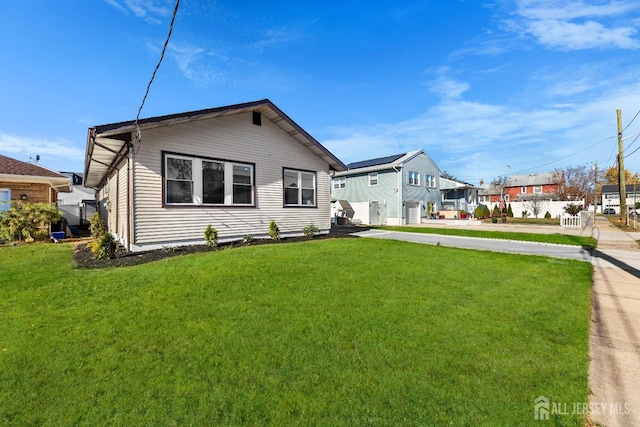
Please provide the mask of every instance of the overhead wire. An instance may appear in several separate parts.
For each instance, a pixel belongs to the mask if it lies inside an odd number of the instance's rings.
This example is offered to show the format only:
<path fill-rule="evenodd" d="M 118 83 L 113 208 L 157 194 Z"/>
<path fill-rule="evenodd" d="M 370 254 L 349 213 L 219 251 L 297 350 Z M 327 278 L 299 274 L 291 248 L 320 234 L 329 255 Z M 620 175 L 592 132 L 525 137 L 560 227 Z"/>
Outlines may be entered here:
<path fill-rule="evenodd" d="M 638 116 L 640 114 L 640 110 L 639 110 L 632 119 L 622 130 L 623 133 L 633 122 Z"/>
<path fill-rule="evenodd" d="M 173 29 L 176 16 L 179 8 L 180 0 L 176 0 L 175 6 L 173 12 L 169 27 L 168 33 L 162 49 L 160 57 L 158 62 L 147 85 L 145 93 L 140 106 L 138 110 L 134 124 L 136 128 L 136 139 L 139 143 L 141 140 L 141 133 L 139 125 L 139 119 L 143 108 L 156 74 L 163 60 L 167 48 L 170 40 Z"/>

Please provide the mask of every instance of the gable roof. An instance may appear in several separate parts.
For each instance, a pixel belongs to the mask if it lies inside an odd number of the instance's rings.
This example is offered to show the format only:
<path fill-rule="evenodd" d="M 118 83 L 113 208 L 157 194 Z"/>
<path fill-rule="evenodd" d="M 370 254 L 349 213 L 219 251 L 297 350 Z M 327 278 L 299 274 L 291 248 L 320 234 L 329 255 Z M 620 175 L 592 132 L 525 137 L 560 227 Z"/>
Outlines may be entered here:
<path fill-rule="evenodd" d="M 483 189 L 483 187 L 479 187 L 469 183 L 453 179 L 445 178 L 440 176 L 440 190 L 463 189 L 479 189 L 477 190 Z"/>
<path fill-rule="evenodd" d="M 403 165 L 406 162 L 421 154 L 423 154 L 435 164 L 424 150 L 420 149 L 401 154 L 387 156 L 361 161 L 351 163 L 347 166 L 348 170 L 336 173 L 335 176 L 341 176 L 372 172 L 399 167 Z"/>
<path fill-rule="evenodd" d="M 2 155 L 0 155 L 0 180 L 5 180 L 11 182 L 24 182 L 45 183 L 50 185 L 60 192 L 66 192 L 70 191 L 70 179 L 67 177 L 49 169 L 33 163 L 25 162 Z"/>
<path fill-rule="evenodd" d="M 220 107 L 141 119 L 137 122 L 140 130 L 172 125 L 254 111 L 260 113 L 329 164 L 330 168 L 337 171 L 346 170 L 346 166 L 336 157 L 277 107 L 268 99 Z M 135 120 L 97 126 L 89 128 L 88 132 L 85 163 L 85 186 L 92 187 L 98 187 L 110 172 L 115 169 L 117 163 L 127 157 L 132 135 L 136 130 Z"/>
<path fill-rule="evenodd" d="M 557 176 L 555 172 L 543 172 L 539 173 L 518 175 L 509 176 L 506 182 L 505 187 L 517 187 L 539 185 L 544 185 L 557 184 Z"/>

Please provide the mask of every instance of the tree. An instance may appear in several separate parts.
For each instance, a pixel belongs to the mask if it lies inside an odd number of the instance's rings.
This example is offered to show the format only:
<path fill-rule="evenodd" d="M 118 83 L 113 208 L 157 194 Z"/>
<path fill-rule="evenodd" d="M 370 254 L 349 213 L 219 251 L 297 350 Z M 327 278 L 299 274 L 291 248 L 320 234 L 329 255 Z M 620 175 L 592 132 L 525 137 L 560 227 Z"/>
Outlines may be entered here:
<path fill-rule="evenodd" d="M 595 182 L 594 172 L 588 167 L 584 165 L 578 166 L 569 166 L 564 169 L 556 169 L 553 176 L 558 184 L 558 199 L 563 200 L 572 201 L 585 200 L 585 204 L 589 204 L 593 202 L 594 190 L 594 180 Z"/>
<path fill-rule="evenodd" d="M 12 201 L 10 209 L 4 212 L 0 219 L 0 234 L 9 240 L 19 240 L 31 238 L 40 239 L 45 238 L 48 234 L 50 224 L 59 221 L 62 216 L 55 203 L 24 203 L 20 201 Z"/>
<path fill-rule="evenodd" d="M 617 166 L 612 166 L 602 171 L 602 181 L 604 185 L 618 185 L 619 178 Z M 625 184 L 640 184 L 640 175 L 636 172 L 633 176 L 628 169 L 625 169 Z"/>
<path fill-rule="evenodd" d="M 537 194 L 535 194 L 532 199 L 525 204 L 525 206 L 531 210 L 535 218 L 538 218 L 538 216 L 541 212 L 546 204 L 546 201 L 542 197 Z"/>
<path fill-rule="evenodd" d="M 457 180 L 457 178 L 453 175 L 449 173 L 445 170 L 443 172 L 442 170 L 441 177 L 442 177 L 446 179 L 455 180 Z"/>

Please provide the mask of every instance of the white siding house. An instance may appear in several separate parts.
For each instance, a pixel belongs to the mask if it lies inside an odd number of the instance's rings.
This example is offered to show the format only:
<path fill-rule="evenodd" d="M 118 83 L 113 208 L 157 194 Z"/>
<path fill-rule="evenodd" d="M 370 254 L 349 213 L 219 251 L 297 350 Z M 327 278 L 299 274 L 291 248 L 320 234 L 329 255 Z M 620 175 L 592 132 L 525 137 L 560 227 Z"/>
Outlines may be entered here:
<path fill-rule="evenodd" d="M 396 225 L 421 223 L 422 219 L 437 211 L 441 199 L 440 192 L 440 170 L 423 149 L 406 153 L 351 163 L 347 171 L 335 173 L 332 182 L 332 200 L 347 200 L 354 210 L 353 221 L 373 225 Z"/>
<path fill-rule="evenodd" d="M 209 223 L 218 230 L 220 242 L 240 239 L 244 236 L 268 237 L 269 223 L 275 220 L 283 236 L 300 235 L 305 226 L 313 224 L 323 232 L 330 230 L 330 174 L 347 169 L 344 164 L 280 110 L 267 99 L 248 103 L 139 120 L 140 139 L 134 121 L 93 127 L 89 129 L 85 167 L 85 185 L 98 189 L 99 206 L 105 216 L 109 230 L 130 252 L 172 246 L 204 243 L 204 231 Z"/>

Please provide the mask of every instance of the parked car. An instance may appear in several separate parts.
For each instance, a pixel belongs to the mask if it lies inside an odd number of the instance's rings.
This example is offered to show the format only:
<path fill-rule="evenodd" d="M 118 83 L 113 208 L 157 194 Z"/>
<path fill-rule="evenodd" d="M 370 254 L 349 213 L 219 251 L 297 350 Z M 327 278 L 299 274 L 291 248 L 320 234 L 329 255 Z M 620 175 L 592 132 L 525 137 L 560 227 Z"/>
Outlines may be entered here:
<path fill-rule="evenodd" d="M 616 213 L 614 208 L 605 208 L 603 212 L 603 214 L 608 215 L 612 215 Z"/>

